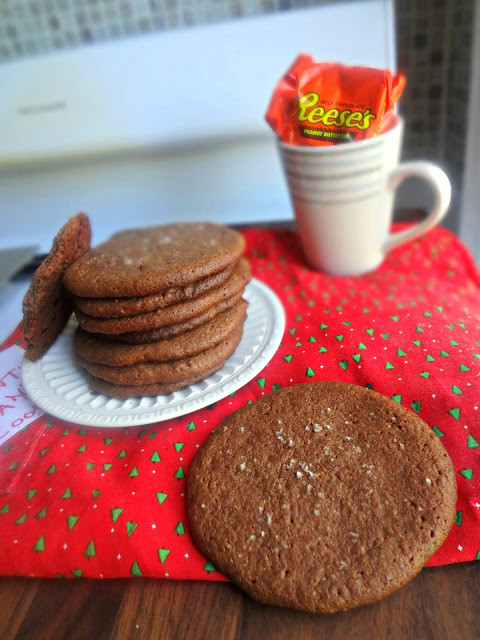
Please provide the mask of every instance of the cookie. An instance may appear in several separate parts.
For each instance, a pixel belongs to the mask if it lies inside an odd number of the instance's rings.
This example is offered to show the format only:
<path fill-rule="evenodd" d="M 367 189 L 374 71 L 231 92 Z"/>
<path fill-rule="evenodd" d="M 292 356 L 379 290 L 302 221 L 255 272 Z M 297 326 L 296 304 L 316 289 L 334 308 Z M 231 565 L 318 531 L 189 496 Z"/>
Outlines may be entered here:
<path fill-rule="evenodd" d="M 437 436 L 415 413 L 369 389 L 337 381 L 300 384 L 273 392 L 225 418 L 194 457 L 187 476 L 187 512 L 190 532 L 198 549 L 250 596 L 263 603 L 328 614 L 380 600 L 412 579 L 444 541 L 454 521 L 456 505 L 456 485 L 453 464 Z"/>
<path fill-rule="evenodd" d="M 165 362 L 177 360 L 201 353 L 221 342 L 237 327 L 244 323 L 246 313 L 247 303 L 243 300 L 230 310 L 218 315 L 215 319 L 188 332 L 175 337 L 141 345 L 128 345 L 100 338 L 77 327 L 73 337 L 74 354 L 87 361 L 113 366 L 127 366 L 143 362 Z"/>
<path fill-rule="evenodd" d="M 34 273 L 31 283 L 24 297 L 22 305 L 23 316 L 22 321 L 22 329 L 27 345 L 25 352 L 26 357 L 34 361 L 41 357 L 55 341 L 65 327 L 73 309 L 73 304 L 62 283 L 63 274 L 67 268 L 90 248 L 91 236 L 91 228 L 88 216 L 83 213 L 78 213 L 67 221 L 54 238 L 50 252 Z"/>
<path fill-rule="evenodd" d="M 231 275 L 224 284 L 196 298 L 151 312 L 132 316 L 108 318 L 93 318 L 75 308 L 75 314 L 81 327 L 90 332 L 108 334 L 117 334 L 148 330 L 183 322 L 204 313 L 209 309 L 243 291 L 251 276 L 249 262 L 243 257 L 238 262 Z"/>
<path fill-rule="evenodd" d="M 96 334 L 105 339 L 110 339 L 127 344 L 142 344 L 154 342 L 180 335 L 210 321 L 220 314 L 237 305 L 242 299 L 243 289 L 235 295 L 211 307 L 205 312 L 186 321 L 169 325 L 155 329 L 121 334 Z"/>
<path fill-rule="evenodd" d="M 152 311 L 194 298 L 223 284 L 231 274 L 233 265 L 213 275 L 179 288 L 172 288 L 156 293 L 141 297 L 127 298 L 82 298 L 74 295 L 74 301 L 76 308 L 88 315 L 96 317 L 109 317 L 135 315 L 141 313 Z"/>
<path fill-rule="evenodd" d="M 77 296 L 91 298 L 136 297 L 185 286 L 223 270 L 238 260 L 245 248 L 245 240 L 240 233 L 222 225 L 211 223 L 178 223 L 123 231 L 116 234 L 105 242 L 92 249 L 66 271 L 64 281 L 66 288 Z"/>
<path fill-rule="evenodd" d="M 111 366 L 89 362 L 81 358 L 78 363 L 87 370 L 93 376 L 118 385 L 147 385 L 161 383 L 183 383 L 203 374 L 204 378 L 213 368 L 222 365 L 229 356 L 233 354 L 242 336 L 243 325 L 236 328 L 218 344 L 203 352 L 196 355 L 169 362 L 147 362 L 125 366 Z"/>
<path fill-rule="evenodd" d="M 88 384 L 91 389 L 99 393 L 120 399 L 125 399 L 137 397 L 146 397 L 151 396 L 166 395 L 188 387 L 205 379 L 211 376 L 223 366 L 222 362 L 209 371 L 199 374 L 181 382 L 171 383 L 156 383 L 141 385 L 117 385 L 88 374 L 87 375 Z"/>

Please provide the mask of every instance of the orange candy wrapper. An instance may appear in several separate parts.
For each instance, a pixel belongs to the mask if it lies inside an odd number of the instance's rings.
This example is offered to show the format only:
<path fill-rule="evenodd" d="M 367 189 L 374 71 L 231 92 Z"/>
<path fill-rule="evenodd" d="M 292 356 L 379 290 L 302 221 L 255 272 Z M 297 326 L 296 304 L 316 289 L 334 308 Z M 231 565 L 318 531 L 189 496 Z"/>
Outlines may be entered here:
<path fill-rule="evenodd" d="M 401 75 L 393 75 L 391 71 L 332 63 L 317 63 L 310 55 L 300 54 L 275 87 L 265 118 L 268 123 L 283 142 L 296 145 L 324 146 L 366 139 L 387 131 L 394 120 L 394 107 L 405 86 L 405 78 Z"/>

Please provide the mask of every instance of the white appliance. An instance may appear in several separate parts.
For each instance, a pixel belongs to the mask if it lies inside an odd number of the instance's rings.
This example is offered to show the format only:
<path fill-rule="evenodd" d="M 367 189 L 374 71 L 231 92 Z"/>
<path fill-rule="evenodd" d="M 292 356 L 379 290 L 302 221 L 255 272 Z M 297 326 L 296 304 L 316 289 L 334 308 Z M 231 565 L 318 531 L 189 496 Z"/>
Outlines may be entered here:
<path fill-rule="evenodd" d="M 168 31 L 0 64 L 0 208 L 2 224 L 0 248 L 36 243 L 42 252 L 49 250 L 53 235 L 69 216 L 83 209 L 91 218 L 96 244 L 118 229 L 181 220 L 207 219 L 233 223 L 291 220 L 292 214 L 271 130 L 263 119 L 274 84 L 300 51 L 311 53 L 317 59 L 395 69 L 394 11 L 393 0 L 375 0 L 350 2 Z"/>

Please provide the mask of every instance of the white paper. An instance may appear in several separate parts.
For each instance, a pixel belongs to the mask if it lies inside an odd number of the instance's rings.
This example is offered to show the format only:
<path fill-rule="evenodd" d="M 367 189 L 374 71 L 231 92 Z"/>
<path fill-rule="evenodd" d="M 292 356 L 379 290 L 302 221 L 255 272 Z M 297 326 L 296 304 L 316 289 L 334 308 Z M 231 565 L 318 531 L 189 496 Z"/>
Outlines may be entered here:
<path fill-rule="evenodd" d="M 20 347 L 13 345 L 0 353 L 0 446 L 35 419 L 44 414 L 43 410 L 39 409 L 28 397 L 23 387 L 21 373 L 21 364 L 24 352 Z"/>

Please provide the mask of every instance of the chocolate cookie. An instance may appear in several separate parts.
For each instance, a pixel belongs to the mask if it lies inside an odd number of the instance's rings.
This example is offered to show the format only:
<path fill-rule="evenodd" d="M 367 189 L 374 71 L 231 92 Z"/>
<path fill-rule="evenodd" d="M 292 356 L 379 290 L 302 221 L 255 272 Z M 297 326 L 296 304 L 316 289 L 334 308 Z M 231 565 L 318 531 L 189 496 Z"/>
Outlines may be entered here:
<path fill-rule="evenodd" d="M 141 344 L 150 343 L 180 335 L 208 322 L 215 318 L 218 315 L 236 306 L 242 299 L 243 289 L 235 295 L 211 307 L 204 313 L 182 322 L 150 330 L 133 332 L 121 334 L 96 334 L 105 339 L 110 339 L 127 344 Z"/>
<path fill-rule="evenodd" d="M 171 383 L 156 383 L 141 385 L 118 385 L 95 377 L 90 374 L 87 374 L 88 383 L 90 388 L 102 394 L 121 399 L 162 395 L 169 394 L 197 383 L 211 376 L 224 365 L 221 361 L 217 366 L 209 371 L 199 374 L 181 382 Z"/>
<path fill-rule="evenodd" d="M 141 345 L 128 345 L 98 337 L 78 327 L 75 332 L 73 338 L 74 354 L 87 361 L 113 366 L 126 366 L 143 362 L 166 362 L 182 359 L 203 352 L 219 343 L 231 334 L 233 330 L 243 324 L 246 315 L 247 303 L 243 300 L 230 310 L 218 315 L 215 319 L 188 332 L 175 337 Z"/>
<path fill-rule="evenodd" d="M 67 289 L 77 296 L 93 298 L 130 297 L 143 296 L 173 288 L 183 287 L 220 271 L 237 261 L 245 248 L 245 240 L 241 234 L 225 226 L 212 223 L 181 223 L 122 231 L 90 251 L 67 270 L 63 280 Z"/>
<path fill-rule="evenodd" d="M 147 362 L 125 366 L 111 366 L 89 362 L 81 358 L 78 363 L 92 375 L 117 385 L 130 385 L 134 386 L 164 383 L 184 383 L 185 387 L 191 383 L 191 379 L 208 375 L 211 370 L 222 365 L 225 361 L 234 351 L 241 339 L 243 328 L 243 323 L 240 327 L 236 327 L 230 334 L 219 343 L 203 352 L 196 355 L 169 362 Z"/>
<path fill-rule="evenodd" d="M 386 397 L 365 388 L 338 382 L 305 383 L 275 391 L 230 415 L 214 431 L 195 456 L 188 473 L 187 494 L 188 523 L 194 542 L 216 567 L 259 602 L 317 612 L 330 613 L 377 601 L 409 582 L 444 541 L 454 521 L 456 505 L 456 485 L 453 464 L 437 436 L 417 415 Z"/>
<path fill-rule="evenodd" d="M 81 327 L 92 333 L 115 334 L 149 330 L 182 322 L 204 313 L 209 309 L 243 291 L 251 276 L 249 262 L 243 257 L 238 262 L 231 275 L 224 284 L 196 298 L 147 313 L 115 318 L 94 318 L 87 315 L 75 308 L 75 314 Z"/>
<path fill-rule="evenodd" d="M 89 218 L 83 213 L 78 213 L 67 221 L 54 238 L 50 252 L 34 273 L 30 286 L 24 297 L 22 307 L 23 312 L 22 329 L 27 345 L 25 356 L 34 361 L 41 357 L 54 342 L 63 330 L 72 312 L 73 304 L 62 283 L 63 274 L 72 263 L 89 250 L 91 238 L 91 230 Z"/>
<path fill-rule="evenodd" d="M 74 295 L 74 301 L 76 308 L 88 315 L 96 317 L 110 317 L 134 315 L 152 311 L 194 298 L 223 284 L 231 274 L 234 264 L 213 275 L 179 288 L 172 288 L 156 293 L 141 297 L 127 298 L 82 298 Z"/>

